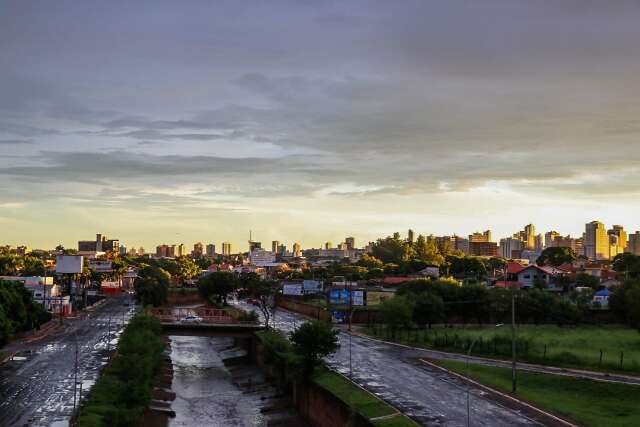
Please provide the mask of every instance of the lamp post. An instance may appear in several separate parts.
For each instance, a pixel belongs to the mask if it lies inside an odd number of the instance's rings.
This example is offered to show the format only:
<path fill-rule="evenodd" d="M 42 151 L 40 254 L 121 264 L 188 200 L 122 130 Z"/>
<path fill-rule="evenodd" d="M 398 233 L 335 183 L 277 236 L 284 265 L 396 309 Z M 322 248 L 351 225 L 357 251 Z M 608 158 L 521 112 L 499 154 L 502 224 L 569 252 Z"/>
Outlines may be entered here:
<path fill-rule="evenodd" d="M 471 344 L 467 353 L 466 362 L 466 375 L 468 379 L 470 379 L 469 362 L 472 350 L 475 344 L 479 339 L 482 335 L 478 335 Z M 470 390 L 471 386 L 472 385 L 468 384 L 466 396 L 467 416 L 467 427 L 471 426 L 470 425 Z M 495 325 L 495 328 L 498 328 L 504 325 L 500 323 Z"/>

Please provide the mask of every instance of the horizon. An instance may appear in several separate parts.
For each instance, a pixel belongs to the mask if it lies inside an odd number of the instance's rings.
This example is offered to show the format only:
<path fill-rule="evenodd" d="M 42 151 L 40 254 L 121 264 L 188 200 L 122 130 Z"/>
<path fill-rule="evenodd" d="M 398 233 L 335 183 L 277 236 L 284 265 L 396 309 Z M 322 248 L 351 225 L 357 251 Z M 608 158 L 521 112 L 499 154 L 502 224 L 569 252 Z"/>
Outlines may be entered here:
<path fill-rule="evenodd" d="M 245 245 L 249 228 L 260 241 L 300 242 L 305 248 L 353 235 L 359 244 L 411 228 L 422 235 L 464 235 L 491 228 L 497 242 L 532 222 L 540 234 L 550 230 L 579 237 L 586 223 L 596 219 L 608 226 L 621 223 L 630 233 L 639 230 L 640 92 L 640 5 L 633 2 L 598 4 L 512 2 L 506 1 L 468 2 L 347 3 L 251 2 L 190 3 L 150 2 L 73 3 L 73 7 L 60 7 L 59 3 L 6 2 L 0 21 L 3 54 L 0 84 L 0 244 L 52 247 L 60 243 L 70 247 L 98 232 L 121 239 L 124 245 L 149 248 L 162 243 L 231 242 L 236 249 Z"/>

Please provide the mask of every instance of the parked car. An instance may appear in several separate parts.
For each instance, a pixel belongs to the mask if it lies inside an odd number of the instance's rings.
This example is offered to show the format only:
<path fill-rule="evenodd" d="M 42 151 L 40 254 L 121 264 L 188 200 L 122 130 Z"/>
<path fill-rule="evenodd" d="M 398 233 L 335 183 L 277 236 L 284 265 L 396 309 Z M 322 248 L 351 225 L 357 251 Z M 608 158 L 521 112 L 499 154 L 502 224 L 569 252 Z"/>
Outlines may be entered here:
<path fill-rule="evenodd" d="M 194 315 L 189 315 L 181 319 L 181 323 L 198 323 L 202 322 L 203 319 L 201 317 Z"/>

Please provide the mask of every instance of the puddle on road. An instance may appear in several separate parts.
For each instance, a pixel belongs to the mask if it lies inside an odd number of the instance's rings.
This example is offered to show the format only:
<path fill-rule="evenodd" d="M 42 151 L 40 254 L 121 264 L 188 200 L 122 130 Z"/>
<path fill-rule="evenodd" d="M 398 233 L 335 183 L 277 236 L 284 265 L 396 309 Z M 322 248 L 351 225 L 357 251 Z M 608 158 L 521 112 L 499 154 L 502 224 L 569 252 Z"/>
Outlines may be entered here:
<path fill-rule="evenodd" d="M 207 426 L 216 427 L 239 426 L 265 426 L 266 422 L 260 411 L 260 399 L 257 395 L 244 393 L 232 382 L 231 376 L 220 358 L 220 353 L 233 344 L 232 338 L 223 337 L 201 337 L 171 336 L 171 356 L 174 366 L 174 375 L 172 389 L 177 395 L 171 407 L 176 413 L 176 417 L 170 421 L 169 426 L 176 427 L 194 427 Z"/>

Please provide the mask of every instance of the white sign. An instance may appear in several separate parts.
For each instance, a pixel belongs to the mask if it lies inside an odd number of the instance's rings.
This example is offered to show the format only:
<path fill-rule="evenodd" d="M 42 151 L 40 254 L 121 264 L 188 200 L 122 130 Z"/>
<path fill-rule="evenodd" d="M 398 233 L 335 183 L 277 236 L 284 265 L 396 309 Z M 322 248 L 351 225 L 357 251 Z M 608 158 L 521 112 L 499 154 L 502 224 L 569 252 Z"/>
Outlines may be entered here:
<path fill-rule="evenodd" d="M 71 274 L 82 273 L 83 269 L 83 256 L 58 255 L 56 258 L 56 272 L 59 273 Z"/>
<path fill-rule="evenodd" d="M 364 304 L 364 291 L 358 290 L 354 290 L 351 297 L 352 299 L 352 305 L 357 306 L 363 306 Z"/>
<path fill-rule="evenodd" d="M 284 284 L 283 287 L 283 295 L 302 295 L 303 284 Z"/>

